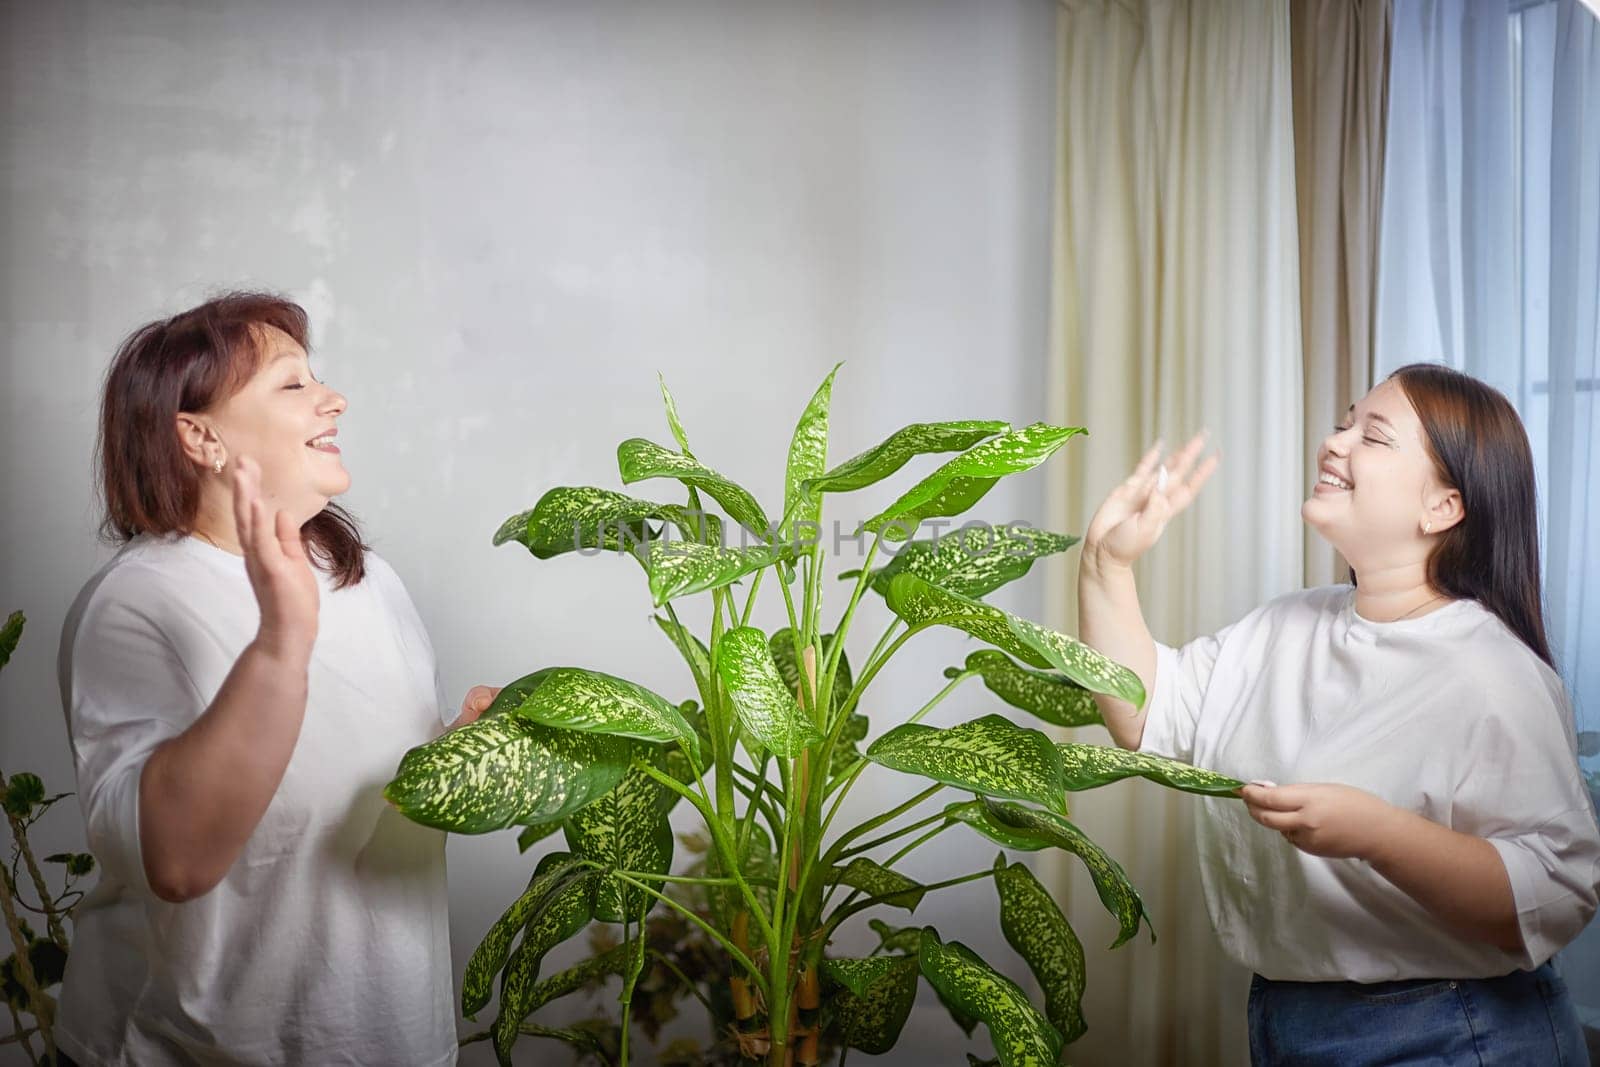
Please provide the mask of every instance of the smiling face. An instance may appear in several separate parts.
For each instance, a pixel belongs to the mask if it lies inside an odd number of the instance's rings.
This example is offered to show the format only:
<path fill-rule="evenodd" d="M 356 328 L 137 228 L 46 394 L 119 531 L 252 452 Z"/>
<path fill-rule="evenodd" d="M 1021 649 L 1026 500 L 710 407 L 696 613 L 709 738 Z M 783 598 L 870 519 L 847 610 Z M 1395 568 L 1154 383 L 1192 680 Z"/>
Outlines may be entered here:
<path fill-rule="evenodd" d="M 260 465 L 262 497 L 268 508 L 286 510 L 299 525 L 321 512 L 331 498 L 347 491 L 352 481 L 336 445 L 324 436 L 336 431 L 337 418 L 347 409 L 345 396 L 313 377 L 305 348 L 277 327 L 261 326 L 255 330 L 256 359 L 254 372 L 235 393 L 203 413 L 203 420 L 187 414 L 179 416 L 179 431 L 191 456 L 198 449 L 207 462 L 223 454 L 230 465 L 240 456 L 249 456 Z M 204 474 L 215 478 L 208 466 Z"/>
<path fill-rule="evenodd" d="M 1423 531 L 1424 523 L 1435 536 L 1461 520 L 1460 494 L 1442 481 L 1428 449 L 1423 425 L 1400 383 L 1391 378 L 1374 387 L 1346 416 L 1318 450 L 1318 483 L 1302 507 L 1302 517 L 1339 551 L 1358 573 L 1369 567 L 1385 568 L 1424 560 L 1432 543 Z M 1329 473 L 1343 485 L 1329 484 Z"/>

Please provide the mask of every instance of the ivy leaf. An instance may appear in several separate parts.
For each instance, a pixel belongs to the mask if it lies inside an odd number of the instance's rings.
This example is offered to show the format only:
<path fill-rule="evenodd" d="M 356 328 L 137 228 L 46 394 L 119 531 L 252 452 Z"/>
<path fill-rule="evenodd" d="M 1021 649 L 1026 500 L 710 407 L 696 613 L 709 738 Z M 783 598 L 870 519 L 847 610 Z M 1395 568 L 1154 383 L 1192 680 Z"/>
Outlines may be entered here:
<path fill-rule="evenodd" d="M 13 611 L 0 628 L 0 668 L 5 667 L 19 643 L 25 626 L 25 614 L 20 611 Z"/>
<path fill-rule="evenodd" d="M 467 962 L 463 975 L 462 996 L 462 1014 L 471 1020 L 490 1000 L 493 977 L 504 967 L 509 955 L 511 942 L 553 893 L 579 879 L 592 870 L 577 857 L 564 853 L 551 853 L 542 859 L 524 891 L 490 928 Z"/>
<path fill-rule="evenodd" d="M 945 590 L 908 572 L 892 578 L 885 601 L 895 614 L 911 625 L 938 624 L 954 627 L 997 647 L 1035 668 L 1053 667 L 1093 692 L 1108 693 L 1142 707 L 1145 696 L 1143 685 L 1136 674 L 1073 638 L 1018 617 L 986 603 Z"/>
<path fill-rule="evenodd" d="M 1028 965 L 1044 993 L 1047 1016 L 1068 1044 L 1082 1036 L 1086 1029 L 1081 1006 L 1086 978 L 1083 947 L 1053 897 L 1022 863 L 1012 863 L 997 869 L 994 879 L 1000 902 L 1000 923 L 1005 938 Z"/>
<path fill-rule="evenodd" d="M 866 857 L 857 857 L 844 867 L 832 867 L 826 874 L 826 885 L 842 884 L 861 891 L 871 898 L 879 898 L 879 903 L 914 911 L 926 891 L 923 885 L 896 871 L 885 867 Z"/>
<path fill-rule="evenodd" d="M 1057 747 L 1062 757 L 1066 790 L 1079 791 L 1098 787 L 1129 777 L 1137 776 L 1186 792 L 1237 799 L 1237 791 L 1248 783 L 1182 762 L 1151 754 L 1105 746 L 1076 743 L 1058 743 Z"/>
<path fill-rule="evenodd" d="M 1003 1067 L 1055 1067 L 1063 1049 L 1063 1036 L 1032 1004 L 1016 984 L 992 968 L 961 942 L 942 943 L 934 927 L 924 927 L 919 952 L 920 969 L 924 977 L 959 1011 L 986 1024 L 993 1046 Z"/>
<path fill-rule="evenodd" d="M 643 558 L 654 606 L 658 607 L 673 599 L 726 586 L 747 574 L 779 562 L 792 559 L 795 551 L 794 543 L 744 548 L 726 548 L 689 541 L 658 541 L 650 542 Z"/>
<path fill-rule="evenodd" d="M 824 472 L 828 447 L 830 404 L 833 381 L 841 364 L 836 363 L 809 401 L 798 422 L 791 441 L 786 468 L 785 495 L 785 515 L 789 517 L 790 529 L 797 529 L 801 523 L 819 523 L 822 503 L 822 495 L 805 492 L 802 487 L 808 481 L 819 479 Z M 781 532 L 782 537 L 790 535 L 787 530 Z"/>
<path fill-rule="evenodd" d="M 36 805 L 42 804 L 45 798 L 44 782 L 37 775 L 27 772 L 20 772 L 11 776 L 0 799 L 0 804 L 6 813 L 19 819 L 27 819 Z"/>
<path fill-rule="evenodd" d="M 952 459 L 919 482 L 888 507 L 862 525 L 866 531 L 879 532 L 889 541 L 907 541 L 923 518 L 960 515 L 984 496 L 1003 476 L 1028 470 L 1044 461 L 1072 437 L 1086 432 L 1083 428 L 1053 426 L 1042 422 L 983 441 Z"/>
<path fill-rule="evenodd" d="M 779 672 L 764 634 L 755 627 L 737 627 L 723 634 L 718 644 L 717 669 L 745 729 L 769 751 L 786 758 L 793 757 L 824 740 L 819 730 L 800 707 Z"/>
<path fill-rule="evenodd" d="M 827 959 L 821 963 L 821 974 L 839 988 L 831 999 L 842 1043 L 875 1056 L 888 1052 L 897 1041 L 914 1003 L 920 971 L 918 961 L 912 957 L 885 957 Z"/>
<path fill-rule="evenodd" d="M 869 587 L 883 595 L 892 580 L 899 573 L 912 573 L 939 587 L 975 599 L 1027 574 L 1036 559 L 1061 552 L 1078 543 L 1079 538 L 1026 527 L 974 526 L 955 530 L 929 541 L 912 541 L 900 549 L 890 563 L 873 571 Z M 839 577 L 859 575 L 855 570 Z"/>
<path fill-rule="evenodd" d="M 1065 814 L 1066 808 L 1060 756 L 1047 736 L 1038 731 L 1019 727 L 999 715 L 990 715 L 946 730 L 917 723 L 902 724 L 881 736 L 866 749 L 865 758 L 891 769 L 912 773 L 983 795 L 1031 801 Z"/>
<path fill-rule="evenodd" d="M 617 456 L 622 483 L 629 484 L 651 478 L 673 478 L 687 486 L 705 492 L 719 503 L 730 517 L 766 542 L 771 536 L 770 524 L 761 506 L 748 491 L 722 475 L 702 465 L 689 455 L 669 450 L 642 438 L 631 438 L 618 445 Z"/>
<path fill-rule="evenodd" d="M 1111 947 L 1118 947 L 1136 935 L 1141 923 L 1148 920 L 1142 899 L 1120 865 L 1078 828 L 1060 815 L 1028 808 L 1014 803 L 986 800 L 985 804 L 990 816 L 1001 824 L 1026 831 L 1043 839 L 1049 844 L 1078 855 L 1090 874 L 1102 903 L 1119 922 L 1119 934 Z M 1153 925 L 1150 938 L 1156 940 Z"/>
<path fill-rule="evenodd" d="M 947 668 L 944 673 L 946 678 L 953 678 L 964 671 L 977 671 L 987 688 L 1009 705 L 1028 712 L 1053 725 L 1068 727 L 1104 724 L 1092 692 L 1066 676 L 1052 671 L 1042 671 L 1023 666 L 998 650 L 980 650 L 968 654 L 963 668 Z"/>
<path fill-rule="evenodd" d="M 562 818 L 603 795 L 621 781 L 632 758 L 631 744 L 626 738 L 552 728 L 504 715 L 482 718 L 407 751 L 383 796 L 406 816 L 423 825 L 458 833 L 483 833 L 517 824 L 530 825 Z"/>
<path fill-rule="evenodd" d="M 845 461 L 821 477 L 803 484 L 809 493 L 837 493 L 855 490 L 874 484 L 894 473 L 916 455 L 964 450 L 989 437 L 1009 430 L 1009 424 L 1002 421 L 968 421 L 911 424 L 897 431 L 878 445 Z"/>
<path fill-rule="evenodd" d="M 45 857 L 44 862 L 63 864 L 68 875 L 74 877 L 80 877 L 88 874 L 94 869 L 95 863 L 93 855 L 86 853 L 59 853 Z"/>
<path fill-rule="evenodd" d="M 681 742 L 698 758 L 700 740 L 674 704 L 648 689 L 633 682 L 597 671 L 566 667 L 549 669 L 539 684 L 531 689 L 512 713 L 520 719 L 552 727 L 657 742 Z"/>
<path fill-rule="evenodd" d="M 635 766 L 612 791 L 566 818 L 564 825 L 566 841 L 574 854 L 615 869 L 665 874 L 670 872 L 673 850 L 673 832 L 667 816 L 680 796 Z M 606 874 L 595 894 L 594 918 L 607 922 L 640 922 L 654 904 L 654 898 Z"/>
<path fill-rule="evenodd" d="M 591 867 L 552 889 L 528 917 L 519 944 L 506 963 L 502 974 L 499 1011 L 490 1028 L 494 1048 L 501 1067 L 511 1067 L 510 1053 L 519 1035 L 519 1026 L 532 1011 L 531 1001 L 543 958 L 550 949 L 573 936 L 591 921 L 600 874 Z"/>

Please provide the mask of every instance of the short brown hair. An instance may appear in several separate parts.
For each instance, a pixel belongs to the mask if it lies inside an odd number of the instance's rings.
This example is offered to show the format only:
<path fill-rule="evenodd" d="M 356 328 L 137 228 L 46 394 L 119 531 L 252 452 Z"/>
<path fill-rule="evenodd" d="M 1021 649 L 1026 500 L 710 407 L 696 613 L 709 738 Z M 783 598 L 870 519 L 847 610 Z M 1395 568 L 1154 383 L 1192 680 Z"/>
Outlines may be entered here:
<path fill-rule="evenodd" d="M 120 544 L 139 534 L 191 533 L 200 501 L 200 474 L 184 453 L 174 423 L 179 412 L 201 412 L 233 395 L 255 373 L 262 355 L 257 336 L 264 325 L 278 328 L 309 350 L 309 323 L 304 308 L 278 295 L 260 292 L 230 292 L 166 319 L 142 325 L 121 343 L 107 372 L 102 394 L 95 464 L 105 512 L 99 535 Z M 336 578 L 335 589 L 359 583 L 364 576 L 364 554 L 367 549 L 354 518 L 341 507 L 331 502 L 300 528 L 311 558 Z"/>

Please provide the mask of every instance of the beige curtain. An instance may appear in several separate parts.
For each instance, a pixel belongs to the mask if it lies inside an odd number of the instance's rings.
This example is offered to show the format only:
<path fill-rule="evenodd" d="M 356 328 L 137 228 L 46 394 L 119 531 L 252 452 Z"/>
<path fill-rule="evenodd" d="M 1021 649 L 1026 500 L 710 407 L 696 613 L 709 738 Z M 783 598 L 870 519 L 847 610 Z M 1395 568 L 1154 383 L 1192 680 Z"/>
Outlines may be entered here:
<path fill-rule="evenodd" d="M 1201 497 L 1139 566 L 1140 599 L 1154 636 L 1173 644 L 1217 630 L 1253 607 L 1303 584 L 1303 544 L 1299 509 L 1306 483 L 1288 7 L 1273 0 L 1065 0 L 1058 9 L 1059 109 L 1051 354 L 1053 420 L 1088 427 L 1091 436 L 1069 450 L 1051 503 L 1052 528 L 1081 533 L 1097 504 L 1159 433 L 1175 444 L 1205 426 L 1224 453 L 1223 464 Z M 1071 1063 L 1086 1065 L 1238 1064 L 1249 1061 L 1244 1025 L 1248 974 L 1222 955 L 1202 901 L 1195 855 L 1193 799 L 1138 780 L 1074 796 L 1073 818 L 1123 864 L 1143 895 L 1160 937 L 1107 950 L 1116 932 L 1078 863 L 1062 856 L 1040 860 L 1087 950 L 1086 1033 L 1067 1053 Z M 1051 623 L 1076 632 L 1076 555 L 1051 561 Z M 1074 731 L 1084 740 L 1107 743 L 1103 729 Z"/>
<path fill-rule="evenodd" d="M 1290 7 L 1294 131 L 1300 253 L 1300 291 L 1304 372 L 1305 438 L 1304 494 L 1310 495 L 1315 478 L 1314 461 L 1321 440 L 1372 384 L 1377 266 L 1389 58 L 1392 29 L 1392 0 L 1297 0 Z M 1348 580 L 1348 565 L 1308 526 L 1303 532 L 1305 551 L 1304 582 L 1309 587 Z"/>

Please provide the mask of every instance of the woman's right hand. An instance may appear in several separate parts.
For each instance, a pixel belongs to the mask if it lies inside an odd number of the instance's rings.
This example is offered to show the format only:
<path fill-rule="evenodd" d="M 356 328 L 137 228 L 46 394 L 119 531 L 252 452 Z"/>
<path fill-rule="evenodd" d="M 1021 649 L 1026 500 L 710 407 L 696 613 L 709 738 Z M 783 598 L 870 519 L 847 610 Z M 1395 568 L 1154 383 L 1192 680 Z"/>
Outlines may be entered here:
<path fill-rule="evenodd" d="M 308 657 L 318 631 L 320 593 L 300 533 L 289 513 L 275 509 L 270 515 L 260 492 L 260 467 L 254 460 L 241 456 L 236 463 L 233 482 L 233 502 L 237 532 L 249 577 L 262 615 L 256 642 L 274 653 Z"/>
<path fill-rule="evenodd" d="M 1130 566 L 1156 543 L 1170 520 L 1189 506 L 1220 462 L 1220 450 L 1195 468 L 1195 463 L 1207 442 L 1204 430 L 1166 461 L 1167 477 L 1165 489 L 1158 487 L 1161 465 L 1159 440 L 1146 452 L 1129 478 L 1112 490 L 1092 517 L 1081 549 L 1084 558 L 1098 565 Z"/>

